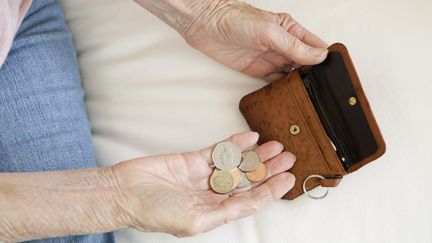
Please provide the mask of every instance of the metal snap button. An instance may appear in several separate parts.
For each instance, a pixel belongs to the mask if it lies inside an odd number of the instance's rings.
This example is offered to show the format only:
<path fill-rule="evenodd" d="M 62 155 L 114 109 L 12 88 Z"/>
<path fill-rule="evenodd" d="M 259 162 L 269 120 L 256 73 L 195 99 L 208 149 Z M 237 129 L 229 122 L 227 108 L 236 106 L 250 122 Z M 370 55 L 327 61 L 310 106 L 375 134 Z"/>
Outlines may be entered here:
<path fill-rule="evenodd" d="M 295 125 L 291 125 L 290 128 L 290 132 L 292 135 L 296 135 L 300 133 L 300 128 L 299 126 L 294 124 Z"/>
<path fill-rule="evenodd" d="M 353 106 L 357 103 L 357 101 L 355 97 L 350 97 L 348 102 L 349 102 L 350 105 Z"/>

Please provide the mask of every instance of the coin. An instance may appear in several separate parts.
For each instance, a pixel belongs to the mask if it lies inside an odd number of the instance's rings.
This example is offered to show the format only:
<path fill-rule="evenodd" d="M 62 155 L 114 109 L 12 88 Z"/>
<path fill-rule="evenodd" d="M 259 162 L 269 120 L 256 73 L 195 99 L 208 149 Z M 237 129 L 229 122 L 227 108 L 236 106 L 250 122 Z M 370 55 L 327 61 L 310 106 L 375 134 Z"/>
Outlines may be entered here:
<path fill-rule="evenodd" d="M 218 193 L 226 193 L 233 189 L 234 180 L 233 176 L 227 171 L 219 170 L 215 169 L 212 174 L 210 178 L 210 185 L 213 191 L 217 192 Z"/>
<path fill-rule="evenodd" d="M 238 186 L 236 187 L 243 188 L 241 187 L 246 187 L 252 184 L 252 182 L 246 177 L 245 173 L 240 171 L 240 182 Z"/>
<path fill-rule="evenodd" d="M 235 168 L 229 171 L 229 172 L 233 178 L 234 182 L 233 183 L 232 189 L 236 188 L 239 184 L 241 179 L 240 170 L 237 168 Z"/>
<path fill-rule="evenodd" d="M 267 175 L 267 171 L 266 166 L 262 163 L 260 163 L 256 169 L 254 171 L 248 172 L 245 173 L 247 178 L 251 181 L 253 182 L 257 182 L 261 181 L 265 179 Z"/>
<path fill-rule="evenodd" d="M 251 150 L 247 151 L 242 152 L 242 160 L 240 166 L 239 164 L 239 169 L 243 171 L 244 172 L 249 172 L 255 170 L 261 162 L 259 156 L 255 151 Z"/>
<path fill-rule="evenodd" d="M 219 169 L 228 171 L 235 168 L 240 164 L 241 160 L 241 156 L 242 156 L 240 148 L 235 144 L 231 142 L 223 142 L 218 144 L 217 144 L 212 154 L 212 159 L 216 167 Z"/>

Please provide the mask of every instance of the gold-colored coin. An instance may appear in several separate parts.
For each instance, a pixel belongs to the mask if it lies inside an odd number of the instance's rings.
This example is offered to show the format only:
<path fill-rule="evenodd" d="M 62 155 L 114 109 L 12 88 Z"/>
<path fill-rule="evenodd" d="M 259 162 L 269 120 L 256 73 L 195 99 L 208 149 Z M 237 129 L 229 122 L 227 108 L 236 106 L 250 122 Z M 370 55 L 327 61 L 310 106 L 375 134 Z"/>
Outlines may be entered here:
<path fill-rule="evenodd" d="M 233 178 L 233 180 L 234 180 L 232 189 L 236 188 L 239 184 L 241 179 L 240 170 L 237 168 L 235 168 L 229 171 L 229 172 Z"/>
<path fill-rule="evenodd" d="M 253 182 L 259 182 L 265 179 L 267 175 L 267 171 L 266 166 L 262 163 L 260 163 L 260 164 L 255 170 L 250 172 L 246 172 L 245 174 L 247 178 L 248 179 Z"/>
<path fill-rule="evenodd" d="M 245 173 L 240 171 L 240 182 L 238 186 L 240 188 L 249 186 L 253 183 L 246 177 Z"/>
<path fill-rule="evenodd" d="M 238 168 L 244 172 L 247 172 L 255 170 L 261 162 L 259 156 L 255 151 L 251 150 L 247 151 L 242 152 L 242 161 L 239 166 Z"/>
<path fill-rule="evenodd" d="M 210 185 L 213 191 L 214 191 L 221 194 L 226 193 L 232 190 L 234 183 L 234 179 L 232 175 L 227 171 L 226 171 L 215 169 L 212 174 L 210 178 Z"/>

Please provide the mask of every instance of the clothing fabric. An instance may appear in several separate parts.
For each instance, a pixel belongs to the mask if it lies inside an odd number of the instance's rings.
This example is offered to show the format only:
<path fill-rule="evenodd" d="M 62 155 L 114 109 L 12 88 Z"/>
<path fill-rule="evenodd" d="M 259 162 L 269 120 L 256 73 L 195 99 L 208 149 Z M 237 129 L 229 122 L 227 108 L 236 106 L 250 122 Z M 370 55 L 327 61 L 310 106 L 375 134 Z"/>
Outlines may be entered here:
<path fill-rule="evenodd" d="M 37 0 L 34 1 L 17 32 L 10 51 L 3 65 L 0 69 L 0 172 L 24 172 L 62 170 L 96 167 L 96 161 L 91 140 L 90 126 L 88 121 L 83 99 L 84 94 L 80 81 L 80 76 L 76 56 L 76 52 L 73 45 L 71 35 L 65 22 L 63 12 L 60 6 L 52 0 Z M 37 240 L 31 242 L 114 242 L 114 238 L 112 233 L 64 237 Z"/>
<path fill-rule="evenodd" d="M 33 0 L 0 0 L 0 68 L 3 63 L 11 46 L 14 36 L 31 4 Z"/>

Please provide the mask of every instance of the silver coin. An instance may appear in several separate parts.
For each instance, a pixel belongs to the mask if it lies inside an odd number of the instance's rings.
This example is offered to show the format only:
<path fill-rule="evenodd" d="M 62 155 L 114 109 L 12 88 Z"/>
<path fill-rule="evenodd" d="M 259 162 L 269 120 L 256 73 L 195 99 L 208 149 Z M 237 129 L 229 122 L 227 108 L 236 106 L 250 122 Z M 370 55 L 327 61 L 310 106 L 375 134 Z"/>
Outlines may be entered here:
<path fill-rule="evenodd" d="M 253 183 L 246 177 L 245 173 L 240 171 L 240 182 L 238 186 L 236 187 L 240 188 L 249 186 Z"/>
<path fill-rule="evenodd" d="M 241 152 L 240 148 L 235 144 L 231 142 L 223 142 L 218 144 L 217 144 L 212 154 L 212 158 L 215 165 L 218 169 L 229 171 L 230 170 L 237 167 L 240 164 L 242 155 Z"/>
<path fill-rule="evenodd" d="M 239 169 L 245 172 L 249 172 L 254 170 L 258 167 L 261 162 L 258 154 L 254 151 L 252 150 L 248 150 L 250 151 L 244 151 L 242 154 L 242 159 Z"/>

